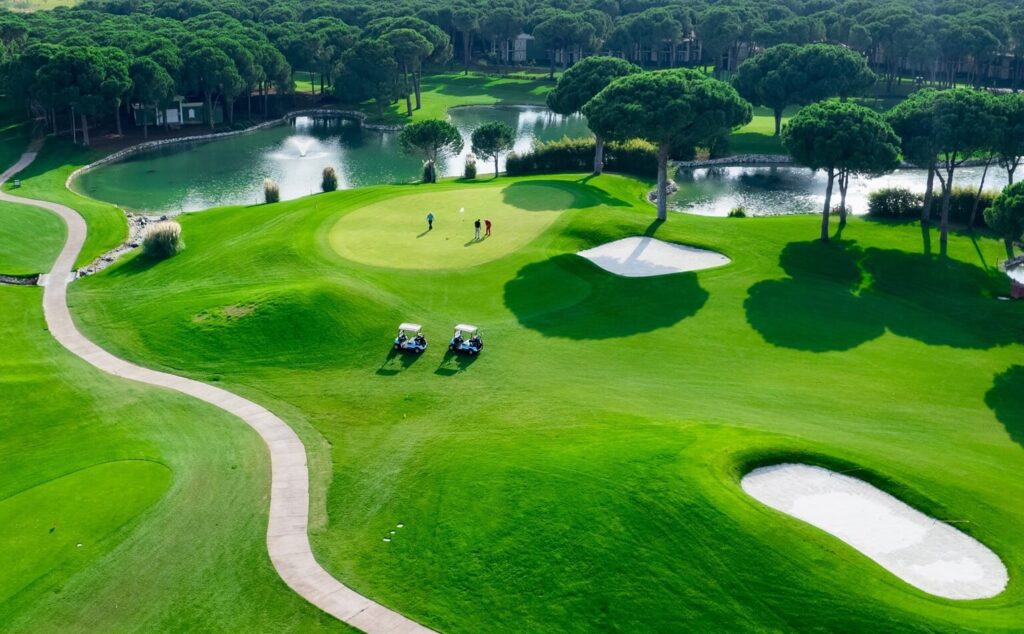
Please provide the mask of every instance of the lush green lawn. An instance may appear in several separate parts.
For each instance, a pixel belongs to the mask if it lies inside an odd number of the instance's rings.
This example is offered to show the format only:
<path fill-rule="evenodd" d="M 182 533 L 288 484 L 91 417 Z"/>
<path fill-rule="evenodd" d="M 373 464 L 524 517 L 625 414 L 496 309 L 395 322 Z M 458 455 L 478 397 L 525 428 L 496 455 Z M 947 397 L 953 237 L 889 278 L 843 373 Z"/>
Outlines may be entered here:
<path fill-rule="evenodd" d="M 496 104 L 517 105 L 544 105 L 547 92 L 554 88 L 555 82 L 544 77 L 529 79 L 481 74 L 448 73 L 423 76 L 421 90 L 422 108 L 413 112 L 412 120 L 445 118 L 449 108 L 466 105 L 492 105 Z M 406 123 L 411 120 L 406 114 L 405 99 L 392 103 L 386 110 L 384 121 L 390 123 Z M 376 119 L 376 107 L 371 101 L 361 107 Z"/>
<path fill-rule="evenodd" d="M 326 493 L 324 522 L 312 535 L 319 559 L 343 582 L 442 631 L 559 631 L 780 630 L 1015 630 L 1024 619 L 1023 481 L 1024 305 L 994 299 L 1007 285 L 995 268 L 1003 248 L 993 240 L 953 236 L 948 261 L 924 254 L 920 228 L 853 219 L 838 242 L 820 245 L 814 216 L 738 220 L 675 215 L 658 227 L 643 196 L 649 185 L 608 175 L 373 187 L 264 206 L 222 209 L 183 217 L 187 251 L 159 265 L 133 258 L 71 287 L 72 308 L 85 332 L 105 346 L 144 363 L 220 383 L 269 406 L 298 428 L 309 443 L 322 433 L 331 461 L 314 460 L 314 492 Z M 1005 560 L 1012 581 L 1001 597 L 975 602 L 951 602 L 918 592 L 831 536 L 758 504 L 741 492 L 738 478 L 751 464 L 796 459 L 843 466 L 978 537 Z M 708 272 L 641 279 L 616 278 L 574 255 L 579 249 L 643 233 L 725 252 L 734 263 Z M 432 195 L 495 207 L 497 192 L 506 206 L 488 257 L 463 256 L 481 245 L 447 246 L 433 254 L 409 249 Z M 462 320 L 483 326 L 488 348 L 472 362 L 443 354 L 450 326 Z M 418 359 L 388 353 L 396 325 L 406 319 L 424 323 L 431 348 Z M 539 210 L 509 194 L 522 186 L 572 191 L 573 203 L 562 212 Z M 211 442 L 202 427 L 175 430 L 176 439 L 204 449 Z M 214 438 L 239 444 L 251 436 L 220 429 Z M 345 241 L 348 229 L 382 241 Z M 545 228 L 524 217 L 556 214 Z M 435 268 L 450 257 L 454 269 Z"/>
<path fill-rule="evenodd" d="M 0 274 L 17 275 L 27 275 L 46 272 L 59 252 L 65 238 L 66 230 L 63 222 L 52 213 L 33 207 L 0 202 Z"/>
<path fill-rule="evenodd" d="M 18 195 L 61 203 L 78 211 L 87 221 L 89 230 L 85 244 L 76 264 L 80 266 L 87 264 L 103 253 L 123 242 L 127 234 L 127 222 L 122 211 L 113 205 L 82 196 L 65 188 L 65 181 L 74 170 L 99 158 L 103 154 L 72 144 L 66 140 L 49 139 L 44 146 L 36 160 L 20 173 L 11 178 L 21 178 L 21 188 L 13 192 Z M 44 227 L 40 226 L 38 236 L 42 239 Z M 11 182 L 4 186 L 11 192 Z"/>
<path fill-rule="evenodd" d="M 337 624 L 291 592 L 273 570 L 265 548 L 269 463 L 260 438 L 235 418 L 190 399 L 101 374 L 60 347 L 45 329 L 41 311 L 41 289 L 0 287 L 0 339 L 5 343 L 0 360 L 0 451 L 4 474 L 0 481 L 0 551 L 5 555 L 0 577 L 0 622 L 11 631 L 309 631 L 334 628 Z"/>

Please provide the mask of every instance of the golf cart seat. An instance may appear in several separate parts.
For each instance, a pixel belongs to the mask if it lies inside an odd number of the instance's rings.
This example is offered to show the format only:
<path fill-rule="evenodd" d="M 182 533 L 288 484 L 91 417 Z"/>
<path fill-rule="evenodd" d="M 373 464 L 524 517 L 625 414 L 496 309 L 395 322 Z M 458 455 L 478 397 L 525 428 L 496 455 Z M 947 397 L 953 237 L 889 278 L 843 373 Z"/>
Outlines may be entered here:
<path fill-rule="evenodd" d="M 449 350 L 457 354 L 472 356 L 479 354 L 483 347 L 482 338 L 479 329 L 475 326 L 467 324 L 457 324 L 454 329 L 454 333 L 449 345 Z"/>
<path fill-rule="evenodd" d="M 409 352 L 415 354 L 420 354 L 424 352 L 427 346 L 427 342 L 422 333 L 422 326 L 419 324 L 406 322 L 401 324 L 398 329 L 398 333 L 394 341 L 393 348 L 394 351 Z"/>

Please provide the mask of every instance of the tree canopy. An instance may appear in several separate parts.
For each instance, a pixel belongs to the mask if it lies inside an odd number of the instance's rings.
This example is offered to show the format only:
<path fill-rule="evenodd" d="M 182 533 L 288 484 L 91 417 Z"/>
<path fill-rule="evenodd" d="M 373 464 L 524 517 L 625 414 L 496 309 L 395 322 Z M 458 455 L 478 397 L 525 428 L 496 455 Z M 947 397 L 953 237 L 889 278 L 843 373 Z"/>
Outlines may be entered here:
<path fill-rule="evenodd" d="M 838 176 L 842 198 L 841 213 L 845 219 L 845 197 L 849 176 L 856 174 L 878 174 L 893 170 L 899 164 L 899 139 L 882 116 L 870 109 L 849 102 L 825 101 L 806 106 L 792 119 L 783 130 L 783 143 L 795 162 L 812 169 L 824 171 L 828 176 L 820 238 L 827 242 L 833 188 Z"/>
<path fill-rule="evenodd" d="M 464 144 L 463 138 L 457 129 L 446 121 L 433 119 L 411 123 L 405 126 L 400 133 L 398 139 L 403 151 L 423 157 L 428 164 L 426 171 L 427 177 L 427 182 L 436 182 L 436 162 L 440 157 L 458 154 L 462 151 Z"/>
<path fill-rule="evenodd" d="M 548 106 L 552 111 L 564 115 L 570 115 L 581 111 L 584 105 L 617 78 L 642 71 L 639 67 L 619 58 L 596 56 L 587 58 L 570 67 L 560 78 L 554 90 L 548 93 L 546 100 Z M 596 133 L 594 168 L 594 173 L 601 174 L 603 167 L 604 137 Z"/>
<path fill-rule="evenodd" d="M 984 212 L 986 224 L 1005 241 L 1008 256 L 1013 258 L 1013 242 L 1021 240 L 1024 235 L 1024 181 L 1007 186 L 1003 191 Z"/>
<path fill-rule="evenodd" d="M 499 156 L 508 152 L 513 148 L 516 136 L 515 129 L 503 122 L 497 121 L 482 125 L 473 131 L 471 136 L 472 150 L 476 155 L 485 158 L 493 158 L 495 171 L 495 179 L 499 173 Z"/>
<path fill-rule="evenodd" d="M 749 122 L 753 116 L 750 104 L 743 100 L 732 86 L 694 70 L 675 69 L 631 74 L 615 80 L 582 107 L 594 132 L 608 139 L 622 141 L 637 137 L 647 139 L 658 146 L 659 167 L 658 186 L 658 218 L 667 219 L 667 163 L 671 151 L 691 150 L 698 146 L 705 145 L 723 134 Z"/>

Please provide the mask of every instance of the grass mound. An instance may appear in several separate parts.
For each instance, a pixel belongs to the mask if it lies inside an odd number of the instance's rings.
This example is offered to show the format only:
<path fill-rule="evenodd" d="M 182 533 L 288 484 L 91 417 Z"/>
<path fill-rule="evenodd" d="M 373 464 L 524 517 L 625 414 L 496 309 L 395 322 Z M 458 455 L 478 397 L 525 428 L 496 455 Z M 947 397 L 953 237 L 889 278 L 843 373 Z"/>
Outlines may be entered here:
<path fill-rule="evenodd" d="M 711 631 L 788 630 L 1014 630 L 1024 617 L 1023 506 L 1020 376 L 1024 304 L 996 301 L 1001 281 L 986 272 L 1005 254 L 998 240 L 953 236 L 947 260 L 925 254 L 920 227 L 851 220 L 836 245 L 812 244 L 820 219 L 806 216 L 742 220 L 676 215 L 660 225 L 643 197 L 650 184 L 606 175 L 380 187 L 331 193 L 271 206 L 219 209 L 182 218 L 190 249 L 157 267 L 137 267 L 131 258 L 70 288 L 75 317 L 86 334 L 132 358 L 221 383 L 273 408 L 305 434 L 322 433 L 326 454 L 314 459 L 314 490 L 324 490 L 323 527 L 311 536 L 318 559 L 345 584 L 442 631 L 612 630 L 665 631 L 686 627 Z M 828 535 L 760 505 L 740 490 L 739 477 L 753 462 L 811 454 L 882 477 L 909 503 L 933 499 L 930 516 L 952 519 L 1004 559 L 1012 579 L 1006 593 L 984 602 L 953 602 L 926 596 Z M 728 254 L 730 266 L 656 278 L 622 278 L 605 273 L 574 254 L 621 237 L 646 235 Z M 453 246 L 416 250 L 429 205 L 456 212 L 471 199 L 504 212 L 492 238 L 475 247 Z M 470 363 L 444 354 L 450 326 L 460 320 L 482 326 L 487 349 Z M 408 319 L 424 324 L 430 348 L 412 359 L 390 354 L 394 327 Z M 256 306 L 250 313 L 234 317 L 228 307 Z"/>

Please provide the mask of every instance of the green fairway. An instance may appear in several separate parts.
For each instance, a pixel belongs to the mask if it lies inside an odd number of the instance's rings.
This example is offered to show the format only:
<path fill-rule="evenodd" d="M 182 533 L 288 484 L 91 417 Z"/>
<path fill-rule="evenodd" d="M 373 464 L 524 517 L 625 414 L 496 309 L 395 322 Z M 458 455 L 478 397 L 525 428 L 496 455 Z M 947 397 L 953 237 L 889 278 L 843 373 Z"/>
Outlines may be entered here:
<path fill-rule="evenodd" d="M 52 213 L 33 207 L 0 202 L 0 274 L 17 275 L 29 275 L 47 271 L 58 253 L 65 238 L 66 230 L 62 221 Z"/>
<path fill-rule="evenodd" d="M 337 623 L 300 599 L 281 582 L 268 559 L 265 542 L 269 469 L 263 444 L 243 423 L 219 411 L 190 399 L 102 374 L 62 349 L 45 329 L 41 311 L 41 289 L 0 287 L 0 338 L 4 343 L 0 364 L 0 445 L 4 476 L 0 481 L 0 551 L 5 555 L 0 577 L 0 622 L 5 630 L 38 632 L 81 631 L 338 630 Z"/>
<path fill-rule="evenodd" d="M 330 456 L 313 459 L 313 481 L 325 487 L 323 520 L 312 536 L 319 561 L 345 584 L 432 627 L 454 632 L 559 630 L 670 631 L 806 630 L 851 631 L 1016 630 L 1024 618 L 1024 563 L 1023 402 L 1024 304 L 995 300 L 1008 286 L 996 266 L 1004 251 L 996 240 L 953 235 L 948 261 L 926 253 L 919 227 L 852 219 L 839 241 L 819 245 L 814 215 L 740 220 L 676 215 L 660 226 L 644 197 L 649 185 L 619 176 L 570 176 L 356 189 L 271 205 L 214 210 L 181 218 L 187 250 L 159 264 L 134 257 L 71 287 L 71 307 L 83 331 L 102 345 L 141 363 L 216 382 L 271 408 Z M 753 465 L 782 460 L 807 460 L 851 471 L 980 539 L 1002 557 L 1011 575 L 1008 590 L 991 600 L 958 602 L 922 594 L 828 534 L 758 504 L 739 490 L 739 476 Z M 734 262 L 720 269 L 643 279 L 618 278 L 573 255 L 576 251 L 627 236 L 646 235 L 721 251 Z M 502 213 L 486 251 L 464 246 L 466 230 L 438 223 L 454 245 L 418 246 L 428 206 L 450 214 L 455 205 Z M 477 359 L 444 354 L 451 325 L 465 319 L 482 326 L 487 348 Z M 410 319 L 423 323 L 431 346 L 422 357 L 395 357 L 389 347 L 397 324 Z M 573 204 L 535 191 L 546 186 L 570 195 Z M 240 443 L 251 436 L 237 431 L 217 438 Z M 207 448 L 190 430 L 176 436 Z M 255 534 L 245 548 L 263 548 Z"/>
<path fill-rule="evenodd" d="M 127 235 L 127 222 L 122 211 L 113 205 L 82 196 L 67 189 L 64 185 L 69 175 L 76 169 L 101 157 L 102 153 L 71 144 L 69 140 L 58 139 L 47 142 L 33 163 L 20 173 L 12 176 L 12 180 L 21 179 L 21 188 L 15 193 L 23 197 L 40 199 L 64 204 L 76 210 L 88 222 L 89 230 L 85 244 L 75 266 L 88 264 L 100 255 L 122 243 Z M 46 226 L 38 226 L 37 238 L 44 241 L 50 239 L 42 234 Z M 10 190 L 11 182 L 3 186 Z"/>
<path fill-rule="evenodd" d="M 405 100 L 399 100 L 391 104 L 385 111 L 385 121 L 391 123 L 404 123 L 426 119 L 445 118 L 450 107 L 468 105 L 544 105 L 547 93 L 554 88 L 555 81 L 542 77 L 527 79 L 481 74 L 444 73 L 423 76 L 421 89 L 422 108 L 414 111 L 411 119 L 406 115 Z M 376 106 L 372 103 L 365 103 L 362 109 L 376 119 Z"/>
<path fill-rule="evenodd" d="M 425 187 L 408 195 L 394 197 L 365 207 L 342 217 L 330 232 L 330 244 L 342 257 L 377 266 L 407 268 L 453 268 L 473 265 L 499 258 L 527 244 L 557 219 L 562 210 L 594 206 L 600 200 L 560 181 L 536 180 L 517 183 L 503 189 L 482 186 L 464 190 L 432 192 Z M 480 240 L 475 239 L 474 223 L 476 219 L 491 220 L 495 233 L 490 237 L 485 236 L 482 228 Z M 434 215 L 434 229 L 428 230 L 426 220 L 428 212 Z"/>

